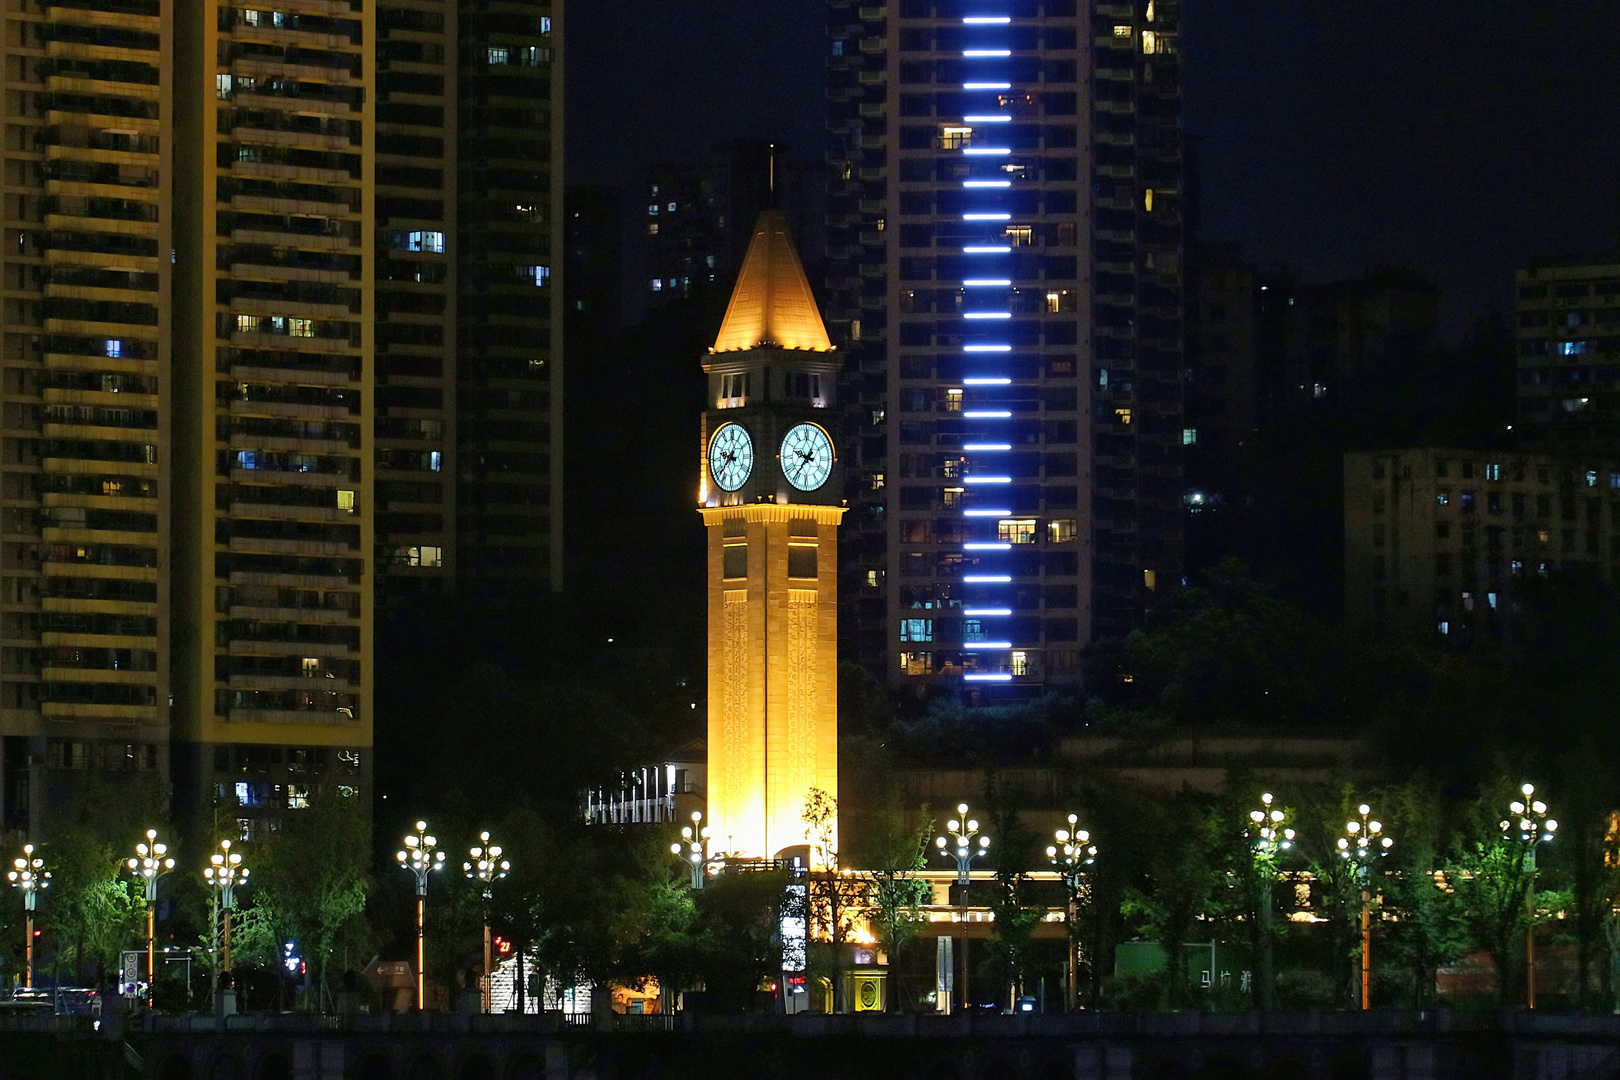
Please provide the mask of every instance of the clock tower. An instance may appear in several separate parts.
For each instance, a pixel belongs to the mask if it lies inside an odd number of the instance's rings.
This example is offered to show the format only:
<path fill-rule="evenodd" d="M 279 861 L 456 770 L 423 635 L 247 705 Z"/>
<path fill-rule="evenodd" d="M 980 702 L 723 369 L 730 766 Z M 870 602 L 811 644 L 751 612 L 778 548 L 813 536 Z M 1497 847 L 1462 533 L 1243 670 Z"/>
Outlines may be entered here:
<path fill-rule="evenodd" d="M 803 809 L 811 787 L 837 796 L 837 527 L 844 512 L 833 423 L 838 363 L 781 213 L 767 210 L 757 223 L 718 337 L 704 364 L 709 390 L 701 437 L 699 507 L 707 534 L 708 610 L 708 821 L 711 852 L 768 860 L 806 843 Z"/>

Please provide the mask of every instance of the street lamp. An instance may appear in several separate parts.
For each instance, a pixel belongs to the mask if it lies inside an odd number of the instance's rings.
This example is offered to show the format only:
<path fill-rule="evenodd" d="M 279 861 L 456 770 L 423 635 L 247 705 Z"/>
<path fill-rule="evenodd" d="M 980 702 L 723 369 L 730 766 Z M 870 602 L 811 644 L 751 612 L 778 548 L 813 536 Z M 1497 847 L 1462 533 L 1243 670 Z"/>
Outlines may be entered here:
<path fill-rule="evenodd" d="M 705 847 L 711 831 L 701 825 L 702 815 L 700 811 L 692 811 L 692 825 L 683 826 L 681 833 L 682 840 L 671 845 L 671 853 L 681 857 L 687 863 L 691 877 L 691 889 L 700 891 L 704 886 L 706 863 Z"/>
<path fill-rule="evenodd" d="M 1533 798 L 1535 789 L 1533 784 L 1524 783 L 1520 790 L 1523 800 L 1515 800 L 1509 804 L 1512 817 L 1499 823 L 1505 839 L 1518 842 L 1523 848 L 1524 865 L 1529 881 L 1527 904 L 1529 912 L 1526 934 L 1527 961 L 1526 965 L 1527 987 L 1527 1004 L 1530 1009 L 1536 1008 L 1536 988 L 1534 943 L 1535 887 L 1537 875 L 1536 852 L 1540 844 L 1553 840 L 1558 826 L 1557 821 L 1547 816 L 1547 804 Z"/>
<path fill-rule="evenodd" d="M 1069 828 L 1060 828 L 1053 834 L 1057 843 L 1046 848 L 1047 859 L 1067 886 L 1068 907 L 1066 919 L 1069 935 L 1067 1008 L 1071 1011 L 1076 1009 L 1079 942 L 1075 929 L 1078 907 L 1086 887 L 1086 868 L 1094 864 L 1098 849 L 1091 841 L 1089 831 L 1077 828 L 1078 815 L 1070 813 L 1068 817 Z"/>
<path fill-rule="evenodd" d="M 242 864 L 242 854 L 231 850 L 232 840 L 225 839 L 220 842 L 220 850 L 210 855 L 210 865 L 204 869 L 204 878 L 213 891 L 215 926 L 223 911 L 222 963 L 216 963 L 214 982 L 217 991 L 219 970 L 229 973 L 232 969 L 231 958 L 230 927 L 231 913 L 235 906 L 234 891 L 237 886 L 245 883 L 250 871 Z"/>
<path fill-rule="evenodd" d="M 1261 808 L 1249 812 L 1250 824 L 1247 833 L 1250 841 L 1253 861 L 1261 886 L 1261 940 L 1260 944 L 1262 1008 L 1275 1008 L 1275 993 L 1271 935 L 1273 920 L 1272 886 L 1277 874 L 1277 862 L 1281 852 L 1291 849 L 1296 831 L 1287 825 L 1292 812 L 1273 806 L 1274 796 L 1268 792 L 1261 795 Z"/>
<path fill-rule="evenodd" d="M 174 870 L 175 860 L 167 855 L 167 845 L 157 840 L 158 832 L 154 829 L 147 829 L 146 840 L 136 845 L 136 857 L 127 860 L 127 866 L 134 876 L 143 879 L 146 908 L 147 934 L 147 978 L 148 982 L 147 1007 L 152 1008 L 155 983 L 155 910 L 158 880 Z"/>
<path fill-rule="evenodd" d="M 465 877 L 481 882 L 481 898 L 483 902 L 483 948 L 484 974 L 482 983 L 481 1006 L 483 1013 L 492 1011 L 491 988 L 491 935 L 489 921 L 489 906 L 492 896 L 491 883 L 506 877 L 510 867 L 509 861 L 502 858 L 502 847 L 490 844 L 490 833 L 484 830 L 480 835 L 480 843 L 470 848 L 469 859 L 463 866 Z"/>
<path fill-rule="evenodd" d="M 937 837 L 935 843 L 941 854 L 954 859 L 957 868 L 961 910 L 963 973 L 961 999 L 965 1010 L 969 1005 L 969 964 L 967 914 L 971 864 L 974 859 L 987 853 L 991 839 L 978 833 L 979 821 L 968 817 L 968 804 L 964 802 L 957 806 L 958 817 L 947 821 L 950 839 L 944 836 Z"/>
<path fill-rule="evenodd" d="M 1391 838 L 1382 834 L 1382 823 L 1370 817 L 1371 810 L 1367 803 L 1358 806 L 1359 819 L 1346 822 L 1345 835 L 1336 840 L 1339 858 L 1354 865 L 1361 896 L 1360 922 L 1361 942 L 1361 1009 L 1370 1009 L 1370 938 L 1369 911 L 1371 868 L 1373 862 L 1387 853 L 1392 846 Z"/>
<path fill-rule="evenodd" d="M 425 973 L 424 969 L 425 949 L 425 902 L 430 874 L 443 866 L 446 854 L 436 850 L 437 838 L 426 833 L 426 822 L 418 820 L 415 825 L 416 832 L 404 838 L 405 849 L 397 852 L 396 857 L 401 866 L 413 871 L 416 882 L 417 910 L 417 958 L 418 1010 L 425 1009 Z"/>
<path fill-rule="evenodd" d="M 23 890 L 26 924 L 26 945 L 25 988 L 32 988 L 34 940 L 34 918 L 38 890 L 49 887 L 51 876 L 50 872 L 44 869 L 44 860 L 34 854 L 35 846 L 27 843 L 23 849 L 23 856 L 14 860 L 14 869 L 6 875 L 12 886 Z"/>

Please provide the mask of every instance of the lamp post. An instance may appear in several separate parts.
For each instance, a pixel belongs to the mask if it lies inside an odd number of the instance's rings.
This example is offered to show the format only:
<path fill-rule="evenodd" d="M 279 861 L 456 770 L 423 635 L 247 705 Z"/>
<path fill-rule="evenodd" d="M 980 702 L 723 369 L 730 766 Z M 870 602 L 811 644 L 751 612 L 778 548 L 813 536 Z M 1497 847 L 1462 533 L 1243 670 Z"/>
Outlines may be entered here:
<path fill-rule="evenodd" d="M 417 909 L 417 1000 L 419 1011 L 425 1008 L 425 904 L 430 873 L 442 869 L 446 854 L 436 849 L 437 839 L 426 832 L 426 822 L 418 820 L 415 825 L 416 832 L 404 838 L 405 849 L 397 851 L 396 857 L 399 864 L 413 872 L 416 883 Z"/>
<path fill-rule="evenodd" d="M 1057 843 L 1046 848 L 1047 859 L 1067 886 L 1068 907 L 1066 920 L 1069 934 L 1068 965 L 1068 981 L 1065 1007 L 1072 1012 L 1077 1006 L 1077 983 L 1079 943 L 1075 928 L 1078 908 L 1086 885 L 1085 878 L 1086 868 L 1094 864 L 1098 849 L 1090 840 L 1090 832 L 1077 828 L 1078 815 L 1070 813 L 1068 817 L 1069 828 L 1060 828 L 1053 834 Z"/>
<path fill-rule="evenodd" d="M 155 985 L 155 908 L 158 880 L 174 870 L 175 860 L 167 855 L 167 845 L 157 840 L 158 832 L 154 829 L 147 829 L 146 840 L 136 845 L 136 857 L 127 860 L 127 866 L 133 875 L 143 880 L 146 909 L 147 935 L 147 978 L 148 982 L 147 1007 L 153 1007 L 153 992 Z"/>
<path fill-rule="evenodd" d="M 14 860 L 14 869 L 8 872 L 7 877 L 13 887 L 22 889 L 23 893 L 26 923 L 25 962 L 25 988 L 32 988 L 34 944 L 34 918 L 38 890 L 49 887 L 51 875 L 44 867 L 44 860 L 36 855 L 34 844 L 24 844 L 23 856 Z"/>
<path fill-rule="evenodd" d="M 1286 825 L 1292 814 L 1288 811 L 1274 806 L 1274 796 L 1268 792 L 1261 796 L 1261 807 L 1250 812 L 1248 834 L 1256 873 L 1261 885 L 1260 905 L 1261 939 L 1260 946 L 1262 1008 L 1276 1008 L 1271 935 L 1273 920 L 1272 886 L 1277 874 L 1277 863 L 1280 853 L 1292 847 L 1296 831 Z"/>
<path fill-rule="evenodd" d="M 1336 841 L 1340 858 L 1354 865 L 1360 889 L 1361 906 L 1360 914 L 1361 955 L 1360 990 L 1361 1009 L 1370 1009 L 1370 940 L 1369 907 L 1372 863 L 1387 853 L 1392 846 L 1391 838 L 1382 834 L 1382 823 L 1370 817 L 1371 810 L 1367 803 L 1358 806 L 1359 819 L 1346 822 L 1345 834 Z"/>
<path fill-rule="evenodd" d="M 470 848 L 468 861 L 463 863 L 466 878 L 480 881 L 483 916 L 483 954 L 484 972 L 481 987 L 481 1011 L 487 1014 L 492 1011 L 491 984 L 491 937 L 489 913 L 493 882 L 505 878 L 510 868 L 510 862 L 502 857 L 502 847 L 491 844 L 489 832 L 483 830 L 480 834 L 480 843 Z"/>
<path fill-rule="evenodd" d="M 204 878 L 213 891 L 216 921 L 223 913 L 222 962 L 216 963 L 214 982 L 217 991 L 219 970 L 228 973 L 232 970 L 230 932 L 231 913 L 234 908 L 234 891 L 237 886 L 245 883 L 250 871 L 242 863 L 242 854 L 231 850 L 232 840 L 225 839 L 220 842 L 220 850 L 210 855 L 210 865 L 204 869 Z"/>
<path fill-rule="evenodd" d="M 1528 877 L 1527 901 L 1528 917 L 1526 932 L 1526 950 L 1527 1004 L 1530 1009 L 1536 1008 L 1536 984 L 1534 942 L 1535 888 L 1537 876 L 1536 855 L 1539 844 L 1553 840 L 1558 826 L 1557 821 L 1547 816 L 1547 804 L 1533 798 L 1535 791 L 1534 784 L 1524 783 L 1520 790 L 1523 800 L 1515 800 L 1509 804 L 1512 817 L 1499 823 L 1505 838 L 1517 841 L 1523 848 L 1524 867 Z"/>
<path fill-rule="evenodd" d="M 694 891 L 703 889 L 707 861 L 705 849 L 710 833 L 708 828 L 701 825 L 702 815 L 700 811 L 693 811 L 691 816 L 692 824 L 681 828 L 681 841 L 671 845 L 671 853 L 681 857 L 688 866 L 691 878 L 691 887 Z"/>
<path fill-rule="evenodd" d="M 969 806 L 964 802 L 957 806 L 958 817 L 946 822 L 951 837 L 937 836 L 935 843 L 941 854 L 954 859 L 957 869 L 961 911 L 963 972 L 961 1001 L 964 1009 L 970 1004 L 969 989 L 969 963 L 967 913 L 971 865 L 974 858 L 986 854 L 991 839 L 978 833 L 979 821 L 968 817 Z"/>

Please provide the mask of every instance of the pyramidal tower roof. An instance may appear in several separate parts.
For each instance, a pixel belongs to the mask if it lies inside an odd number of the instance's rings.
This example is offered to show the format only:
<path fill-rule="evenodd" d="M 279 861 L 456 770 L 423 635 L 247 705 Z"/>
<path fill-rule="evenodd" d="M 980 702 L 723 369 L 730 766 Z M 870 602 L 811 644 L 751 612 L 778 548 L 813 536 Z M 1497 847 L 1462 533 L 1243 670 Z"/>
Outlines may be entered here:
<path fill-rule="evenodd" d="M 830 352 L 832 346 L 798 256 L 790 238 L 785 217 L 779 211 L 767 210 L 759 216 L 732 297 L 711 352 L 744 350 L 762 346 Z"/>

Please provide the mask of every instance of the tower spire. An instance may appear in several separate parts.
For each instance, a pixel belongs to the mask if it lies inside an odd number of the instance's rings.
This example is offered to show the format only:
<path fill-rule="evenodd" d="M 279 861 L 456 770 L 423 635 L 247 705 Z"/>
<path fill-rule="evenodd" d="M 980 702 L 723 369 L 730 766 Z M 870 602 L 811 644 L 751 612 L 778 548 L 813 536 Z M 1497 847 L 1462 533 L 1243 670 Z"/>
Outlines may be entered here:
<path fill-rule="evenodd" d="M 760 214 L 722 324 L 711 353 L 755 348 L 763 345 L 796 350 L 831 351 L 832 345 L 791 238 L 785 216 L 774 209 Z"/>

